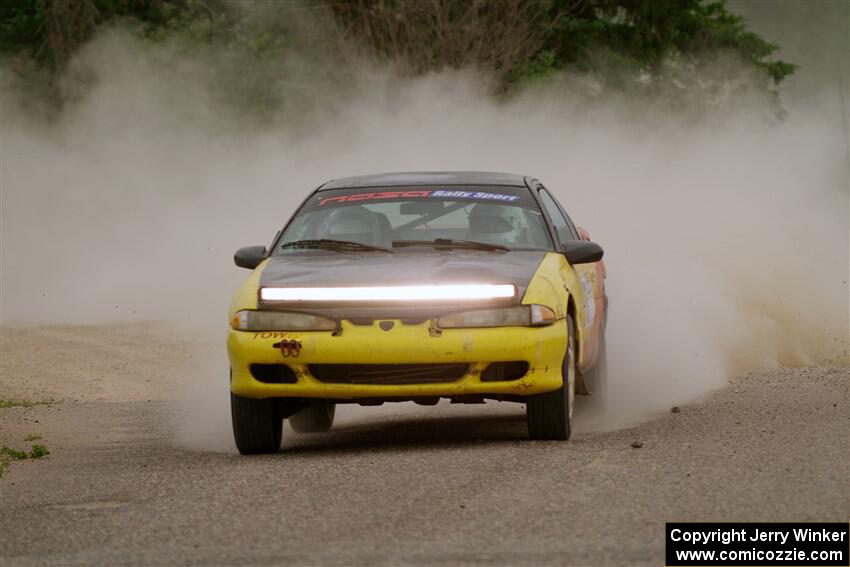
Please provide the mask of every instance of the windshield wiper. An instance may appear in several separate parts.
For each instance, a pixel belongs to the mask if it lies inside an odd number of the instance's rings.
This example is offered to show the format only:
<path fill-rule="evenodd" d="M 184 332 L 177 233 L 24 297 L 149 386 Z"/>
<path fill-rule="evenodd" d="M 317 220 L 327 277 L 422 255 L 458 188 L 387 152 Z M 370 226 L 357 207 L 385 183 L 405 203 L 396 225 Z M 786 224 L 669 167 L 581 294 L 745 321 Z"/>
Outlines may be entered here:
<path fill-rule="evenodd" d="M 396 240 L 391 243 L 394 248 L 400 247 L 429 246 L 436 248 L 461 248 L 491 251 L 511 251 L 509 247 L 503 245 L 467 240 L 459 240 L 438 238 L 432 241 L 424 240 Z"/>
<path fill-rule="evenodd" d="M 281 245 L 280 249 L 297 248 L 309 248 L 356 251 L 378 251 L 392 253 L 394 252 L 387 248 L 365 244 L 353 241 L 326 239 L 306 239 L 288 242 Z"/>

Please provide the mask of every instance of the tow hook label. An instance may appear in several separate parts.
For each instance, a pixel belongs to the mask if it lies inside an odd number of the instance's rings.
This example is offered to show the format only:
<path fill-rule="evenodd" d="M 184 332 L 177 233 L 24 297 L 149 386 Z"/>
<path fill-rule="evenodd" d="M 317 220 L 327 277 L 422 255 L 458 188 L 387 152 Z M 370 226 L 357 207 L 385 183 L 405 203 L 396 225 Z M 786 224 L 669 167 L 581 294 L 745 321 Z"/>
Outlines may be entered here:
<path fill-rule="evenodd" d="M 279 349 L 283 357 L 286 358 L 292 357 L 294 358 L 299 356 L 302 348 L 301 342 L 297 340 L 282 340 L 281 342 L 273 344 L 273 348 Z"/>

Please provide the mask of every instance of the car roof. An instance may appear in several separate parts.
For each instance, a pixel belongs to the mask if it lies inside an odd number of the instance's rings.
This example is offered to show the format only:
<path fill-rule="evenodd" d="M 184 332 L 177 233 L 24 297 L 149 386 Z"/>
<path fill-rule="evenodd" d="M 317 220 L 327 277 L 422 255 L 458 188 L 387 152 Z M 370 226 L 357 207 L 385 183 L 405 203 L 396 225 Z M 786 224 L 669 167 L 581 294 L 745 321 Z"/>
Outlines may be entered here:
<path fill-rule="evenodd" d="M 426 171 L 424 172 L 394 172 L 348 177 L 331 180 L 319 187 L 318 191 L 337 189 L 348 189 L 374 187 L 452 185 L 487 185 L 525 187 L 527 176 L 509 173 L 473 171 Z"/>

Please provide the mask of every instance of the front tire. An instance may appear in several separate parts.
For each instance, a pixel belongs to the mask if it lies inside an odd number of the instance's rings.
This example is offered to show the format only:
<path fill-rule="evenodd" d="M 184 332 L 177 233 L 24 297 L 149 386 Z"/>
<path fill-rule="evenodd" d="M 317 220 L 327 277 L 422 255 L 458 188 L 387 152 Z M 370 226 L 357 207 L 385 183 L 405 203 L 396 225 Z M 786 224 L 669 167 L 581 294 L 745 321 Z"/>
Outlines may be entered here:
<path fill-rule="evenodd" d="M 574 409 L 576 368 L 574 324 L 571 316 L 567 316 L 568 338 L 567 349 L 562 366 L 562 372 L 563 382 L 561 388 L 555 391 L 527 397 L 526 408 L 528 432 L 530 438 L 540 440 L 567 440 L 571 437 L 572 420 Z"/>
<path fill-rule="evenodd" d="M 280 448 L 282 437 L 282 419 L 276 409 L 274 399 L 255 399 L 242 397 L 231 393 L 231 405 L 234 439 L 239 452 L 244 455 L 251 454 L 274 453 Z"/>
<path fill-rule="evenodd" d="M 334 420 L 335 412 L 335 404 L 328 402 L 320 402 L 309 406 L 288 418 L 288 421 L 293 430 L 300 433 L 315 433 L 326 432 L 331 429 Z"/>

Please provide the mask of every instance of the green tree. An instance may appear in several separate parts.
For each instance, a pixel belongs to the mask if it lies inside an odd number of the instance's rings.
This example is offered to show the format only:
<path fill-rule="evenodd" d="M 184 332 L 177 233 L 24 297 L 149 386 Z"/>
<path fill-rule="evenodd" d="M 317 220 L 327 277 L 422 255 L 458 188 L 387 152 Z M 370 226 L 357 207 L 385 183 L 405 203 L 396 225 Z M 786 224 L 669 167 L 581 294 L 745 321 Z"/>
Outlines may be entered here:
<path fill-rule="evenodd" d="M 478 67 L 494 74 L 503 93 L 530 81 L 543 80 L 562 71 L 593 75 L 605 86 L 654 92 L 669 88 L 717 93 L 743 76 L 756 77 L 762 91 L 776 95 L 776 86 L 796 69 L 794 65 L 773 58 L 778 48 L 749 29 L 744 19 L 730 12 L 722 0 L 435 0 L 303 0 L 292 2 L 205 0 L 0 0 L 0 51 L 58 73 L 78 49 L 100 28 L 124 20 L 149 41 L 177 39 L 206 53 L 215 52 L 215 64 L 232 96 L 266 111 L 281 103 L 270 88 L 282 81 L 295 82 L 300 76 L 284 76 L 280 62 L 288 50 L 297 50 L 300 58 L 309 63 L 296 70 L 303 75 L 320 72 L 333 79 L 332 58 L 348 51 L 352 42 L 372 55 L 418 74 L 445 68 Z M 735 65 L 716 65 L 720 57 L 736 61 Z M 235 84 L 231 79 L 237 70 L 244 79 Z M 319 27 L 304 34 L 303 27 Z"/>

